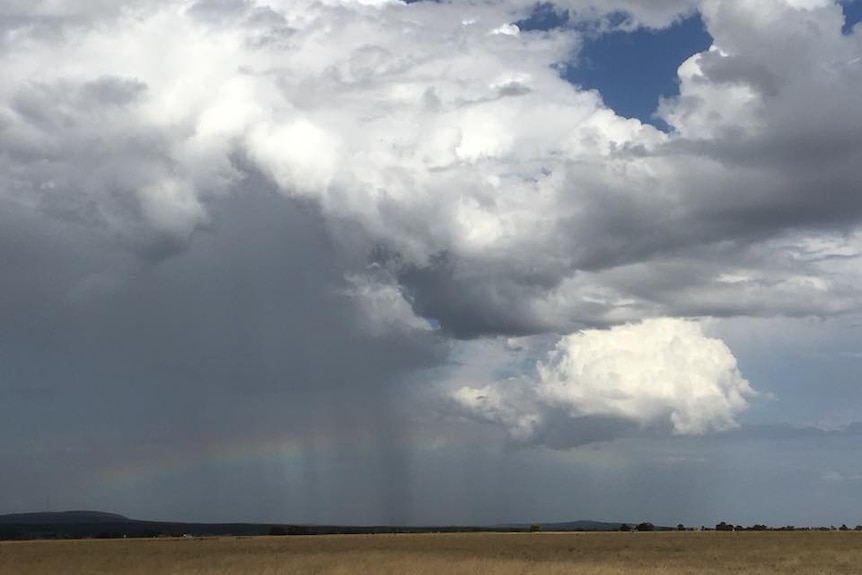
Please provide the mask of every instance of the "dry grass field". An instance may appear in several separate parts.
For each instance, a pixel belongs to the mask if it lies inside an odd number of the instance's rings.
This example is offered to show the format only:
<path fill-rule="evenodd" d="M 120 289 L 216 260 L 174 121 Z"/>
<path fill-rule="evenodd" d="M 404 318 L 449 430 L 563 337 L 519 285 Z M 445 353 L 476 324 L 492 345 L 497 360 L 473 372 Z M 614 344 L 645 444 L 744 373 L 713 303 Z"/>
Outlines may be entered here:
<path fill-rule="evenodd" d="M 107 540 L 11 542 L 0 543 L 0 573 L 4 575 L 89 575 L 100 574 L 123 575 L 358 574 L 430 575 L 443 573 L 466 574 L 576 574 L 604 575 L 643 574 L 654 575 L 735 574 L 857 574 L 862 572 L 862 532 L 759 532 L 729 533 L 671 532 L 667 533 L 558 533 L 378 535 L 191 539 Z"/>

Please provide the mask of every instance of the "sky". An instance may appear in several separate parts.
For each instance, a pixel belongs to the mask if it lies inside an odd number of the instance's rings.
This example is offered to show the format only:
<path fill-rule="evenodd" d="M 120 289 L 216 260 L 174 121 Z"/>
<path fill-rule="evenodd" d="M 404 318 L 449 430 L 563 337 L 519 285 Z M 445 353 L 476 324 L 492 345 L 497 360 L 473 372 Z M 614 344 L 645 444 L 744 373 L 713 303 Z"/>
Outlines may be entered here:
<path fill-rule="evenodd" d="M 0 513 L 90 508 L 158 520 L 368 524 L 485 524 L 586 519 L 664 524 L 856 525 L 862 522 L 862 381 L 862 107 L 862 3 L 827 0 L 451 0 L 145 0 L 5 1 L 0 4 L 0 347 Z"/>

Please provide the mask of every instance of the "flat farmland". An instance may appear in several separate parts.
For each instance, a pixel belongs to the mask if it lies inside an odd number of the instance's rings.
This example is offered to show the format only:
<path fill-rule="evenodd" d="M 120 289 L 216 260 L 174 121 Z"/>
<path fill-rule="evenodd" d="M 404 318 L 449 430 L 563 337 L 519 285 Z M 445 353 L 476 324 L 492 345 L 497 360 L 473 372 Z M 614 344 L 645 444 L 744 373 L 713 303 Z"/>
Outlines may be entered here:
<path fill-rule="evenodd" d="M 388 574 L 559 574 L 621 575 L 630 573 L 679 575 L 710 574 L 857 574 L 862 572 L 862 532 L 664 532 L 660 533 L 494 533 L 310 536 L 235 538 L 46 541 L 0 542 L 0 572 L 4 575 L 91 575 L 95 574 L 134 575 L 347 574 L 363 573 Z"/>

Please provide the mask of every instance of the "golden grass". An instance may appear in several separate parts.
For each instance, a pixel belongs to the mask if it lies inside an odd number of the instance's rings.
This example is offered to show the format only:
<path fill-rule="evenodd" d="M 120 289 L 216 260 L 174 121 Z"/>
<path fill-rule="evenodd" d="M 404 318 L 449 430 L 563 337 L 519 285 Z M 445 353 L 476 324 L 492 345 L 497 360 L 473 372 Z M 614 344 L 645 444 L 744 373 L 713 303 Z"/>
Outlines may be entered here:
<path fill-rule="evenodd" d="M 762 532 L 728 533 L 673 532 L 667 533 L 547 533 L 379 535 L 186 539 L 0 542 L 0 572 L 4 575 L 97 575 L 192 575 L 369 574 L 428 575 L 444 573 L 465 574 L 621 575 L 635 573 L 648 575 L 753 574 L 857 574 L 862 572 L 862 532 Z"/>

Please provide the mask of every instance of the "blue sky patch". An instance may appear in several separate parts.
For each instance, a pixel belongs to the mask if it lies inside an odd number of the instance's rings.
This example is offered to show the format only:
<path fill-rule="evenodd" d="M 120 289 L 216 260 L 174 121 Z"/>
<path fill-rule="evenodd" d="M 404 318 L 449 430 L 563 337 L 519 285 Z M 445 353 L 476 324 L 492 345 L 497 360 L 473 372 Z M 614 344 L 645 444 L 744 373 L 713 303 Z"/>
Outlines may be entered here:
<path fill-rule="evenodd" d="M 712 42 L 698 13 L 664 30 L 639 29 L 631 32 L 617 31 L 598 36 L 586 42 L 576 61 L 570 64 L 563 74 L 564 78 L 582 88 L 599 90 L 607 106 L 623 116 L 637 118 L 665 130 L 665 124 L 653 116 L 661 96 L 672 96 L 678 94 L 678 81 L 676 73 L 680 64 L 693 54 L 708 49 Z"/>
<path fill-rule="evenodd" d="M 536 30 L 548 30 L 566 25 L 570 19 L 569 11 L 559 9 L 552 4 L 548 3 L 537 3 L 532 12 L 528 18 L 515 22 L 519 29 L 526 32 Z"/>
<path fill-rule="evenodd" d="M 851 34 L 853 26 L 862 21 L 862 1 L 858 0 L 851 0 L 851 1 L 843 3 L 842 7 L 844 12 L 845 22 L 841 32 L 846 35 Z"/>

